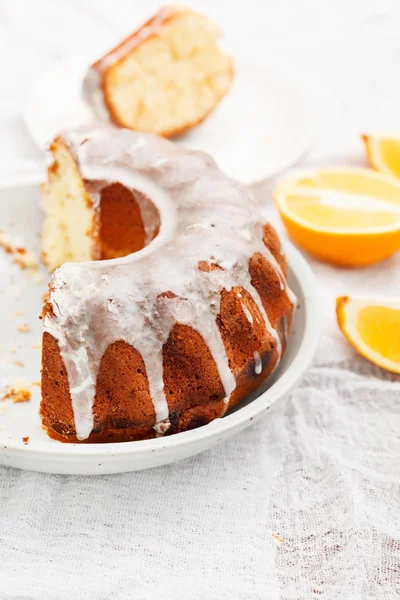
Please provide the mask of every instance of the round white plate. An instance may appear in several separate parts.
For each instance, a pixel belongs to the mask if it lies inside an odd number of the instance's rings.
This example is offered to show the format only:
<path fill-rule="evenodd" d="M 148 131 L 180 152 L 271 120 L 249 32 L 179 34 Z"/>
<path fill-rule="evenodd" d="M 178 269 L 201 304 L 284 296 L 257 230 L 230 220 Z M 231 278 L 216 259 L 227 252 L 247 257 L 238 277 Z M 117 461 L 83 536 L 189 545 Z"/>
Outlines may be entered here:
<path fill-rule="evenodd" d="M 259 58 L 235 57 L 235 76 L 232 89 L 215 110 L 202 124 L 175 140 L 183 145 L 210 153 L 226 173 L 245 183 L 253 183 L 276 174 L 299 160 L 312 143 L 316 128 L 311 105 L 301 86 L 292 75 L 262 63 Z M 95 57 L 80 56 L 71 57 L 56 64 L 37 79 L 32 87 L 25 106 L 24 117 L 27 128 L 34 140 L 41 148 L 45 148 L 60 130 L 91 121 L 92 115 L 80 97 L 81 82 L 88 66 Z"/>
<path fill-rule="evenodd" d="M 0 402 L 0 464 L 31 470 L 70 474 L 95 474 L 131 471 L 159 466 L 197 454 L 232 436 L 262 416 L 272 404 L 284 398 L 306 370 L 314 354 L 319 336 L 319 312 L 314 278 L 309 267 L 297 250 L 288 244 L 287 251 L 290 267 L 290 283 L 298 299 L 298 307 L 287 351 L 277 371 L 264 385 L 223 418 L 195 430 L 164 438 L 116 444 L 64 444 L 50 439 L 42 429 L 38 411 L 40 399 L 40 387 L 32 387 L 33 396 L 30 402 L 15 404 L 10 400 Z M 41 332 L 40 313 L 49 276 L 45 269 L 41 270 L 44 282 L 38 283 L 12 263 L 10 257 L 0 250 L 0 297 L 1 301 L 0 322 L 1 339 L 0 356 L 0 397 L 5 386 L 22 377 L 32 382 L 40 379 L 40 350 L 32 348 L 39 343 Z M 31 177 L 31 185 L 0 187 L 0 230 L 6 230 L 19 244 L 39 255 L 38 235 L 41 219 L 39 206 L 40 196 L 37 178 Z M 31 332 L 21 333 L 16 326 L 23 323 L 29 326 Z M 24 445 L 23 438 L 30 438 Z"/>

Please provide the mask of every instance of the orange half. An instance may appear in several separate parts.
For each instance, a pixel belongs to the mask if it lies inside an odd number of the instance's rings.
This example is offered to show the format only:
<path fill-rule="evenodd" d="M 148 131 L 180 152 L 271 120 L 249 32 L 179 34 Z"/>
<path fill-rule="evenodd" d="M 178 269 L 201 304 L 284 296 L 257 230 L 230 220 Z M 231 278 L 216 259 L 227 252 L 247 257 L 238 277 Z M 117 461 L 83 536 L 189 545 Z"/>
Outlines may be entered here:
<path fill-rule="evenodd" d="M 361 266 L 370 264 L 386 258 L 400 249 L 400 182 L 389 176 L 369 169 L 343 168 L 311 170 L 286 179 L 279 183 L 274 192 L 274 196 L 279 213 L 290 236 L 297 244 L 322 260 L 343 266 Z"/>

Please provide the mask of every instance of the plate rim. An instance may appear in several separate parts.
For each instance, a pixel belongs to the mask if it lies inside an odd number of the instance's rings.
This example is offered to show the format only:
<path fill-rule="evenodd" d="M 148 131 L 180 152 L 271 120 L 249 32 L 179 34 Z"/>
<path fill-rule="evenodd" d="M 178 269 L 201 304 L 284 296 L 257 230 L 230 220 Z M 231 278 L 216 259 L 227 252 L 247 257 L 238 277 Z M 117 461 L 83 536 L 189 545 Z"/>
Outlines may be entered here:
<path fill-rule="evenodd" d="M 115 443 L 95 444 L 80 444 L 62 443 L 51 445 L 47 442 L 35 442 L 35 446 L 22 446 L 13 444 L 12 440 L 0 442 L 0 455 L 5 452 L 24 457 L 28 456 L 51 460 L 72 460 L 83 457 L 89 459 L 120 458 L 169 450 L 195 445 L 211 438 L 220 436 L 244 427 L 245 422 L 251 423 L 287 394 L 306 372 L 316 352 L 320 338 L 321 318 L 316 279 L 309 265 L 298 249 L 289 242 L 284 240 L 283 245 L 287 256 L 290 270 L 294 273 L 302 294 L 301 299 L 304 303 L 305 321 L 303 336 L 296 354 L 285 372 L 264 392 L 247 405 L 226 416 L 219 418 L 204 426 L 162 438 Z M 31 174 L 30 184 L 28 174 L 16 187 L 37 184 L 37 177 Z M 0 182 L 0 190 L 8 189 L 7 183 Z"/>
<path fill-rule="evenodd" d="M 311 94 L 306 92 L 296 72 L 286 62 L 279 65 L 267 60 L 264 56 L 257 56 L 249 52 L 230 49 L 233 60 L 238 65 L 242 62 L 251 62 L 268 71 L 278 80 L 284 81 L 296 95 L 296 105 L 302 105 L 302 118 L 306 117 L 308 126 L 307 131 L 302 138 L 301 143 L 296 144 L 297 150 L 287 153 L 285 161 L 279 166 L 268 170 L 266 175 L 253 178 L 246 178 L 240 181 L 247 185 L 254 185 L 276 176 L 280 173 L 299 162 L 304 155 L 311 149 L 317 138 L 318 130 L 318 120 L 315 115 Z M 44 146 L 35 133 L 35 128 L 31 126 L 34 119 L 32 113 L 32 100 L 42 79 L 47 79 L 55 70 L 64 65 L 68 66 L 80 60 L 89 64 L 93 61 L 93 51 L 84 51 L 68 54 L 44 68 L 30 83 L 24 102 L 22 115 L 25 126 L 29 136 L 37 148 L 45 153 L 48 142 Z"/>

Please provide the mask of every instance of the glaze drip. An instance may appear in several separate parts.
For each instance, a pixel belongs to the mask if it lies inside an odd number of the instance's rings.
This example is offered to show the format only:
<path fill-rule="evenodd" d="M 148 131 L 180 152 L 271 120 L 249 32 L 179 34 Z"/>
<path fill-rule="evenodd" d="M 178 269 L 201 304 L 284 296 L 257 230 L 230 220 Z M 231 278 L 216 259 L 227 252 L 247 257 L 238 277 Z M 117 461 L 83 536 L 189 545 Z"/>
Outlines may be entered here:
<path fill-rule="evenodd" d="M 43 328 L 57 339 L 68 376 L 77 437 L 82 441 L 90 435 L 94 424 L 93 409 L 97 376 L 102 358 L 109 345 L 119 340 L 125 340 L 139 352 L 144 362 L 156 417 L 155 431 L 161 436 L 169 427 L 169 411 L 164 391 L 163 370 L 163 347 L 176 323 L 188 325 L 197 331 L 205 341 L 215 362 L 225 393 L 226 407 L 236 384 L 217 323 L 220 307 L 221 292 L 237 287 L 245 289 L 255 301 L 268 330 L 275 340 L 278 356 L 281 352 L 281 339 L 271 325 L 259 294 L 250 281 L 249 263 L 254 254 L 260 253 L 275 270 L 286 291 L 290 294 L 280 267 L 263 242 L 263 222 L 255 202 L 248 189 L 221 173 L 209 155 L 184 149 L 156 136 L 105 127 L 93 130 L 82 128 L 61 137 L 75 159 L 89 194 L 92 182 L 101 182 L 105 185 L 118 182 L 130 189 L 149 198 L 159 211 L 161 225 L 159 233 L 144 249 L 123 258 L 85 263 L 67 263 L 55 271 L 52 279 L 50 300 L 54 314 L 45 316 Z M 218 267 L 205 272 L 198 268 L 201 261 Z M 257 374 L 263 369 L 259 355 L 255 367 Z M 243 303 L 246 318 L 252 323 L 252 316 Z M 93 205 L 99 207 L 94 193 Z"/>
<path fill-rule="evenodd" d="M 255 369 L 255 374 L 257 375 L 261 374 L 262 370 L 262 361 L 259 353 L 257 352 L 254 353 Z"/>
<path fill-rule="evenodd" d="M 253 318 L 249 310 L 245 304 L 243 302 L 241 305 L 244 313 L 247 319 L 252 326 L 253 323 Z"/>

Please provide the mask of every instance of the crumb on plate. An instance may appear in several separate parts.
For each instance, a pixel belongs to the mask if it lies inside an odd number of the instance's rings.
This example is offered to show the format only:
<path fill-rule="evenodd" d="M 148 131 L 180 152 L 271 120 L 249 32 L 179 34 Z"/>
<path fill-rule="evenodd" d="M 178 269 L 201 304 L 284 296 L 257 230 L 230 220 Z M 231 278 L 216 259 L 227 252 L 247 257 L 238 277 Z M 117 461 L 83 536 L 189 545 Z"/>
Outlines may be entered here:
<path fill-rule="evenodd" d="M 41 351 L 42 347 L 42 337 L 40 336 L 36 342 L 32 347 L 33 350 L 37 350 Z"/>
<path fill-rule="evenodd" d="M 31 398 L 31 382 L 26 379 L 16 379 L 12 385 L 6 386 L 3 394 L 0 399 L 4 401 L 10 399 L 15 403 L 20 403 L 29 401 Z"/>
<path fill-rule="evenodd" d="M 6 253 L 10 254 L 14 263 L 18 265 L 21 269 L 31 271 L 36 271 L 38 268 L 38 259 L 30 252 L 29 252 L 23 247 L 16 245 L 11 239 L 4 231 L 0 230 L 0 246 L 4 249 Z"/>

